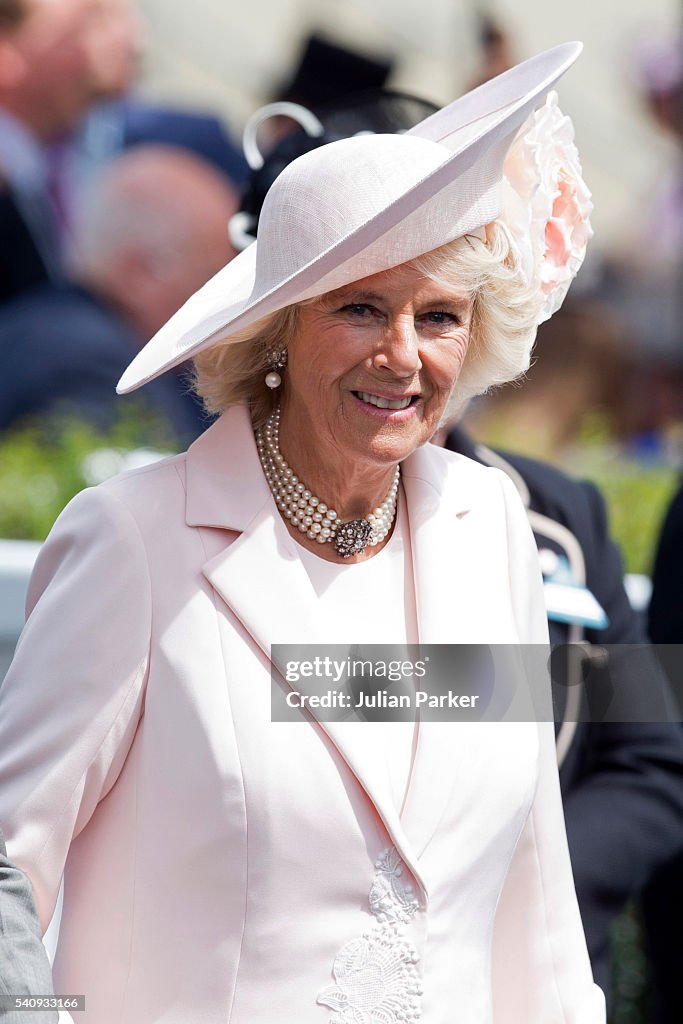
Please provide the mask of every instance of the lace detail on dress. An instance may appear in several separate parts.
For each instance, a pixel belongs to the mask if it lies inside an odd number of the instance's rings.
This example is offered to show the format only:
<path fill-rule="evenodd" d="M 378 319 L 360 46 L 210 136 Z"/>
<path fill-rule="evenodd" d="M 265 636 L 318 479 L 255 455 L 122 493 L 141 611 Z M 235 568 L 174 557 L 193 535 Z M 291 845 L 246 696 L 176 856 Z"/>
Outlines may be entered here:
<path fill-rule="evenodd" d="M 334 1010 L 329 1019 L 330 1024 L 406 1024 L 420 1019 L 421 978 L 417 966 L 419 956 L 414 946 L 403 934 L 405 926 L 410 922 L 420 907 L 411 885 L 403 885 L 400 879 L 403 872 L 402 862 L 395 849 L 387 849 L 381 853 L 375 865 L 376 871 L 369 895 L 369 907 L 376 921 L 360 938 L 347 942 L 336 956 L 332 971 L 335 982 L 318 995 L 317 1002 Z"/>

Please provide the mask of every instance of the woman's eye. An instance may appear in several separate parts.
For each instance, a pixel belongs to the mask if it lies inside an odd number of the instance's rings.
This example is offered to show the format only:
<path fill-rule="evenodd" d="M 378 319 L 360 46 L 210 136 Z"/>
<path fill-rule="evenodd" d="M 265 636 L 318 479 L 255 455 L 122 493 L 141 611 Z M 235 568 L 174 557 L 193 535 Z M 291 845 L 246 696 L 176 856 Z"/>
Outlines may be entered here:
<path fill-rule="evenodd" d="M 362 317 L 368 314 L 372 311 L 372 307 L 367 304 L 359 303 L 351 303 L 353 304 L 348 304 L 343 307 L 342 312 L 352 313 L 352 315 Z"/>
<path fill-rule="evenodd" d="M 458 325 L 460 322 L 460 318 L 455 314 L 445 311 L 435 310 L 425 314 L 424 318 L 428 323 L 440 326 L 447 326 Z"/>

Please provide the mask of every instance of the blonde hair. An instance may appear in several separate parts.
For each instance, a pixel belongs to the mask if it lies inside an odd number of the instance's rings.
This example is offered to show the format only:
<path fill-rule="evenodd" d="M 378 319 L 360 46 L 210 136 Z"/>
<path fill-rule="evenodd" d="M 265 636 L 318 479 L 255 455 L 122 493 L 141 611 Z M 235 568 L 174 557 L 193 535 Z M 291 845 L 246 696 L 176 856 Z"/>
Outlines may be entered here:
<path fill-rule="evenodd" d="M 465 359 L 444 418 L 448 418 L 470 398 L 493 386 L 513 380 L 528 370 L 535 335 L 541 298 L 536 287 L 530 287 L 522 281 L 507 231 L 498 221 L 487 227 L 486 242 L 469 234 L 410 261 L 409 265 L 425 276 L 462 294 L 463 289 L 473 297 L 470 341 Z M 193 387 L 210 413 L 220 413 L 232 405 L 245 402 L 249 405 L 254 425 L 262 425 L 278 401 L 277 394 L 268 389 L 264 380 L 268 367 L 268 353 L 275 348 L 285 348 L 297 325 L 299 304 L 277 311 L 197 355 L 194 361 Z"/>

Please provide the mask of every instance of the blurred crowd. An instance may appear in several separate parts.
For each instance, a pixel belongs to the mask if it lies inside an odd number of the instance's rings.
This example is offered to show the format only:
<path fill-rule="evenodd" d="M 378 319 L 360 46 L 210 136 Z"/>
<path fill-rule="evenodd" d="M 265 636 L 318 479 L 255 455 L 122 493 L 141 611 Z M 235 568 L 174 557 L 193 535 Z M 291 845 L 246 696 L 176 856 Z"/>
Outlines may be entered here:
<path fill-rule="evenodd" d="M 55 411 L 73 411 L 102 427 L 140 399 L 115 400 L 112 385 L 131 357 L 185 299 L 233 255 L 226 225 L 238 207 L 249 169 L 239 144 L 213 114 L 149 102 L 139 94 L 138 81 L 146 28 L 130 0 L 0 0 L 0 351 L 5 369 L 0 390 L 0 432 Z M 523 390 L 509 386 L 479 401 L 469 413 L 475 433 L 555 459 L 572 450 L 597 423 L 607 441 L 636 456 L 677 465 L 683 458 L 683 361 L 681 341 L 681 253 L 683 249 L 682 122 L 683 57 L 680 40 L 653 32 L 631 56 L 644 108 L 677 157 L 635 214 L 627 252 L 617 253 L 597 244 L 565 310 L 540 330 L 536 360 Z M 312 35 L 278 96 L 316 109 L 349 94 L 384 86 L 393 66 Z M 156 382 L 143 399 L 163 419 L 174 442 L 186 444 L 207 424 L 202 412 L 189 396 L 182 368 L 172 383 Z M 518 60 L 517 44 L 493 19 L 484 16 L 480 28 L 480 63 L 472 85 L 500 72 Z M 268 126 L 271 145 L 293 125 L 282 117 Z"/>
<path fill-rule="evenodd" d="M 507 436 L 510 444 L 555 461 L 568 454 L 598 425 L 601 436 L 617 450 L 644 462 L 659 461 L 679 467 L 683 457 L 683 38 L 655 26 L 624 59 L 652 129 L 668 143 L 669 165 L 658 169 L 655 185 L 623 214 L 629 225 L 618 248 L 599 239 L 589 250 L 589 259 L 565 308 L 539 331 L 535 360 L 523 389 L 506 388 L 487 398 L 475 412 L 476 430 L 499 440 Z M 516 62 L 513 42 L 492 21 L 486 21 L 482 35 L 482 79 Z"/>
<path fill-rule="evenodd" d="M 241 146 L 214 115 L 150 102 L 137 92 L 145 29 L 129 0 L 0 0 L 0 434 L 35 421 L 46 425 L 73 414 L 104 430 L 140 402 L 164 424 L 170 444 L 185 446 L 207 426 L 207 418 L 188 389 L 187 367 L 160 378 L 136 395 L 117 399 L 113 387 L 134 354 L 203 282 L 219 270 L 235 253 L 236 212 L 251 216 L 261 200 L 257 161 L 246 162 Z M 554 461 L 576 448 L 597 421 L 607 443 L 639 459 L 683 465 L 683 47 L 680 39 L 653 36 L 633 56 L 642 102 L 657 130 L 669 138 L 674 159 L 652 194 L 644 196 L 627 253 L 602 252 L 587 267 L 566 306 L 540 329 L 536 360 L 523 387 L 508 386 L 475 402 L 467 416 L 472 434 Z M 274 99 L 293 101 L 315 111 L 351 93 L 383 87 L 392 67 L 314 36 L 307 42 L 299 65 Z M 511 67 L 518 58 L 515 43 L 492 19 L 481 20 L 481 60 L 474 84 Z M 260 147 L 281 145 L 296 123 L 278 116 L 259 132 Z M 670 885 L 683 894 L 683 867 Z"/>
<path fill-rule="evenodd" d="M 143 31 L 138 16 L 127 0 L 0 0 L 0 354 L 4 369 L 0 393 L 0 431 L 46 415 L 75 414 L 105 428 L 129 402 L 115 399 L 114 384 L 134 354 L 186 299 L 233 256 L 226 225 L 236 209 L 246 164 L 216 117 L 148 104 L 135 93 Z M 149 388 L 145 400 L 167 425 L 170 437 L 181 444 L 193 439 L 205 424 L 180 375 Z"/>

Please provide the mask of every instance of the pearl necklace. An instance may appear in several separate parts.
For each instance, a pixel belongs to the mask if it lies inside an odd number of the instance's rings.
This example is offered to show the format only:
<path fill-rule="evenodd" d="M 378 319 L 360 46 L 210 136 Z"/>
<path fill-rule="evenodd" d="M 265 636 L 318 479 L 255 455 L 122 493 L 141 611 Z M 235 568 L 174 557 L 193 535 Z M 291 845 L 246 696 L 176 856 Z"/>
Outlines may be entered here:
<path fill-rule="evenodd" d="M 279 449 L 280 412 L 278 407 L 271 413 L 264 428 L 255 431 L 256 442 L 263 470 L 278 507 L 283 516 L 309 538 L 321 544 L 332 543 L 340 556 L 346 558 L 353 554 L 362 552 L 366 546 L 374 546 L 382 542 L 390 531 L 396 512 L 400 470 L 397 465 L 391 487 L 383 503 L 372 511 L 366 518 L 342 522 L 337 512 L 328 506 L 312 493 L 291 469 Z"/>

